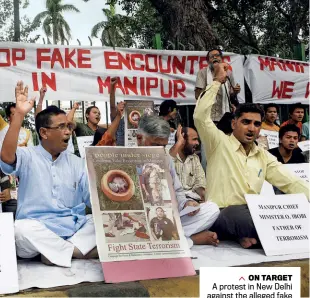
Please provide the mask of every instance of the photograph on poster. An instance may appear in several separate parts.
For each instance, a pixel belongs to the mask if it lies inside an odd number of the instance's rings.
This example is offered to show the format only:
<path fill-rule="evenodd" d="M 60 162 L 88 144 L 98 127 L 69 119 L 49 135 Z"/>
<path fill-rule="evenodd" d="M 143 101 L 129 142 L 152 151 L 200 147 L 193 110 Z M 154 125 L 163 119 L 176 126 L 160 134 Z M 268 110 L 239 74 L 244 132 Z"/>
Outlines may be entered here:
<path fill-rule="evenodd" d="M 171 200 L 170 193 L 167 181 L 165 177 L 165 170 L 158 165 L 154 163 L 145 163 L 145 164 L 137 166 L 137 171 L 140 185 L 145 206 L 171 206 Z"/>
<path fill-rule="evenodd" d="M 119 212 L 114 213 L 102 213 L 103 225 L 107 244 L 108 243 L 112 243 L 133 242 L 149 241 L 150 237 L 146 221 L 146 217 L 144 212 Z"/>
<path fill-rule="evenodd" d="M 146 209 L 148 221 L 150 228 L 150 233 L 152 241 L 167 241 L 178 240 L 180 239 L 177 228 L 175 219 L 174 217 L 172 208 L 160 207 L 147 207 Z"/>

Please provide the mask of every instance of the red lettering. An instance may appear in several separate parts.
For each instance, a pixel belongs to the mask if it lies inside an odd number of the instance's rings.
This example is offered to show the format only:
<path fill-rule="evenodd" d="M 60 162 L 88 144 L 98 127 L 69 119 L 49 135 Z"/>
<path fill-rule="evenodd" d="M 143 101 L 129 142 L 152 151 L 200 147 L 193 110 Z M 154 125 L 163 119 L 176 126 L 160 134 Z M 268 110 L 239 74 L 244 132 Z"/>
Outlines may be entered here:
<path fill-rule="evenodd" d="M 65 48 L 65 68 L 70 68 L 70 64 L 75 68 L 76 68 L 76 64 L 72 59 L 72 58 L 75 54 L 76 53 L 76 49 L 73 49 L 70 53 L 70 49 L 69 48 Z"/>
<path fill-rule="evenodd" d="M 197 56 L 189 56 L 188 55 L 187 60 L 190 61 L 190 74 L 194 74 L 194 63 L 199 60 L 199 57 Z"/>
<path fill-rule="evenodd" d="M 177 73 L 177 69 L 180 73 L 184 74 L 185 73 L 186 61 L 186 56 L 182 56 L 181 60 L 176 56 L 174 56 L 173 59 L 172 63 L 173 73 L 175 74 Z"/>
<path fill-rule="evenodd" d="M 159 56 L 159 69 L 160 73 L 170 73 L 171 71 L 171 56 L 169 56 L 167 57 L 166 68 L 164 68 L 162 64 L 163 64 L 163 60 L 164 60 L 162 56 Z"/>
<path fill-rule="evenodd" d="M 141 63 L 138 63 L 142 66 L 137 66 L 136 63 L 136 59 L 140 59 L 138 60 L 143 61 L 143 55 L 141 54 L 132 54 L 131 57 L 131 65 L 133 70 L 139 70 L 144 71 L 144 65 L 141 65 Z"/>
<path fill-rule="evenodd" d="M 57 91 L 56 79 L 56 75 L 55 73 L 51 73 L 51 76 L 49 76 L 44 72 L 42 72 L 41 75 L 41 84 L 39 85 L 49 87 L 54 91 Z M 32 73 L 32 77 L 33 87 L 34 91 L 39 91 L 38 74 L 39 73 Z"/>
<path fill-rule="evenodd" d="M 105 61 L 106 69 L 121 69 L 121 67 L 117 58 L 118 58 L 118 56 L 116 52 L 112 52 L 106 51 L 104 53 L 104 57 Z M 117 59 L 114 59 L 115 58 Z"/>
<path fill-rule="evenodd" d="M 286 72 L 286 70 L 287 68 L 292 71 L 293 71 L 296 69 L 294 68 L 295 62 L 291 61 L 286 61 L 288 60 L 284 61 L 283 62 L 283 67 Z"/>
<path fill-rule="evenodd" d="M 104 88 L 108 88 L 108 92 L 110 92 L 110 77 L 107 77 L 105 81 L 102 80 L 101 77 L 98 76 L 97 78 L 97 82 L 99 87 L 99 93 L 102 94 L 103 94 L 104 90 Z"/>
<path fill-rule="evenodd" d="M 57 63 L 59 63 L 62 68 L 64 68 L 64 62 L 61 54 L 59 49 L 57 48 L 56 47 L 53 51 L 51 61 L 51 68 L 54 68 L 54 65 Z"/>
<path fill-rule="evenodd" d="M 174 80 L 174 98 L 178 98 L 180 94 L 184 99 L 186 97 L 183 92 L 186 90 L 186 86 L 183 80 Z"/>
<path fill-rule="evenodd" d="M 164 88 L 164 83 L 167 81 L 161 80 L 160 81 L 160 89 L 161 97 L 164 98 L 171 98 L 172 96 L 172 90 L 173 92 L 172 84 L 171 80 L 168 80 L 168 90 L 166 94 Z"/>
<path fill-rule="evenodd" d="M 286 99 L 290 99 L 292 96 L 292 92 L 295 90 L 293 88 L 295 84 L 294 82 L 284 81 L 284 83 L 283 88 L 284 86 L 282 93 L 282 98 Z M 291 94 L 289 94 L 290 92 Z"/>
<path fill-rule="evenodd" d="M 37 51 L 37 68 L 40 69 L 42 68 L 42 62 L 49 62 L 51 58 L 50 59 L 50 55 L 46 56 L 43 54 L 50 54 L 50 49 L 44 48 L 38 48 Z"/>
<path fill-rule="evenodd" d="M 158 72 L 158 62 L 157 55 L 151 54 L 146 54 L 145 57 L 145 67 L 146 65 L 145 70 L 148 72 Z M 153 64 L 149 63 L 152 62 L 149 60 L 153 59 Z M 153 68 L 150 67 L 153 66 Z"/>
<path fill-rule="evenodd" d="M 0 62 L 0 67 L 4 67 L 11 66 L 10 51 L 9 49 L 0 49 L 0 56 L 1 58 L 1 53 L 5 53 L 6 55 L 6 62 Z"/>
<path fill-rule="evenodd" d="M 208 66 L 208 65 L 207 61 L 206 56 L 202 56 L 201 58 L 200 56 L 199 65 L 199 69 L 202 69 Z"/>
<path fill-rule="evenodd" d="M 91 51 L 89 50 L 82 49 L 78 49 L 77 51 L 78 55 L 78 68 L 91 68 L 91 63 L 86 63 L 91 61 L 91 57 L 84 57 L 84 55 L 91 55 Z"/>
<path fill-rule="evenodd" d="M 138 95 L 137 86 L 137 77 L 133 77 L 133 81 L 130 81 L 130 79 L 126 77 L 124 77 L 124 82 L 125 94 L 129 95 L 129 90 L 133 92 L 136 95 Z"/>
<path fill-rule="evenodd" d="M 273 85 L 272 98 L 275 97 L 276 94 L 278 99 L 279 98 L 280 100 L 281 96 L 283 87 L 283 82 L 280 83 L 280 87 L 279 88 L 276 84 L 278 83 L 275 81 L 273 81 Z"/>
<path fill-rule="evenodd" d="M 25 49 L 12 49 L 12 61 L 14 66 L 18 65 L 17 64 L 16 61 L 21 61 L 25 60 Z"/>
<path fill-rule="evenodd" d="M 308 98 L 309 97 L 310 89 L 310 84 L 308 81 L 306 89 L 305 98 Z"/>
<path fill-rule="evenodd" d="M 273 70 L 275 70 L 275 66 L 278 66 L 282 71 L 283 69 L 281 63 L 280 63 L 276 60 L 278 59 L 272 58 L 270 59 Z"/>
<path fill-rule="evenodd" d="M 121 69 L 123 69 L 123 65 L 126 66 L 127 69 L 131 70 L 130 58 L 130 54 L 126 54 L 126 55 L 125 59 L 121 53 L 118 53 L 118 60 L 121 66 Z"/>
<path fill-rule="evenodd" d="M 141 95 L 144 96 L 146 95 L 145 90 L 145 79 L 146 78 L 142 77 L 140 79 L 140 87 Z"/>
<path fill-rule="evenodd" d="M 258 59 L 260 63 L 260 70 L 264 70 L 265 67 L 269 67 L 270 72 L 271 71 L 274 71 L 274 66 L 269 64 L 271 63 L 270 62 L 268 57 L 265 58 L 265 59 L 259 56 L 258 55 Z"/>
<path fill-rule="evenodd" d="M 156 78 L 151 78 L 147 77 L 146 80 L 146 90 L 147 96 L 148 96 L 152 95 L 150 94 L 151 88 L 155 89 L 158 88 L 158 79 Z"/>

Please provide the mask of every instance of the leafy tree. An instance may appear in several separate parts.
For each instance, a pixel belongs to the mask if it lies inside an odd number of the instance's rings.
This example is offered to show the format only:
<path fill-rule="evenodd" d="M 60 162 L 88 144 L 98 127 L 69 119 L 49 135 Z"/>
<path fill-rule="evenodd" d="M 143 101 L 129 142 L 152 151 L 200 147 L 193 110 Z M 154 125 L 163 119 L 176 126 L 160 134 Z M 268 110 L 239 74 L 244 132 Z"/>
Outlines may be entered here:
<path fill-rule="evenodd" d="M 71 39 L 71 30 L 69 25 L 63 16 L 63 12 L 69 11 L 80 12 L 74 5 L 68 4 L 63 4 L 61 0 L 46 0 L 46 10 L 38 14 L 34 19 L 33 23 L 42 25 L 43 30 L 47 37 L 53 39 L 53 44 L 57 44 L 60 41 L 62 45 L 67 38 L 67 40 Z"/>

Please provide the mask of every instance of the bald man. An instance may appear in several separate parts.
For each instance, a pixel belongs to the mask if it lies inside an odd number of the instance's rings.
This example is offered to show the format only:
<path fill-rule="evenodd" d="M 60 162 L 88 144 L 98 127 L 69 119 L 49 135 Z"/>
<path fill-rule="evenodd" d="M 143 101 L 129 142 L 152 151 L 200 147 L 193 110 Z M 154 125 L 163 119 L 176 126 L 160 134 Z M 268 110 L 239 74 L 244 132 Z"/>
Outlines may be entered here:
<path fill-rule="evenodd" d="M 199 147 L 199 138 L 197 132 L 193 128 L 183 127 L 179 126 L 177 130 L 176 137 L 176 141 L 175 145 L 171 148 L 169 152 L 173 159 L 175 166 L 176 172 L 182 185 L 184 190 L 187 197 L 193 199 L 197 201 L 204 201 L 205 193 L 205 173 L 201 165 L 199 157 L 196 153 Z"/>

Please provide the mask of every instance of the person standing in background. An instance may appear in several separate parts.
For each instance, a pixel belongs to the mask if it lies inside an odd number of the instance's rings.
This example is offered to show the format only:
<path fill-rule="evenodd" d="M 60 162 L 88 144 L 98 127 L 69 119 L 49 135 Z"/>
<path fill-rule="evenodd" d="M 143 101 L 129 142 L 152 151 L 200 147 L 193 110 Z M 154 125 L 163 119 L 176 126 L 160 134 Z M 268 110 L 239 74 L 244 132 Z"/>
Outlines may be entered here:
<path fill-rule="evenodd" d="M 261 129 L 267 130 L 270 131 L 274 131 L 279 132 L 280 128 L 276 123 L 277 117 L 278 119 L 279 108 L 277 104 L 271 103 L 264 106 L 265 115 L 264 120 L 262 123 Z"/>

